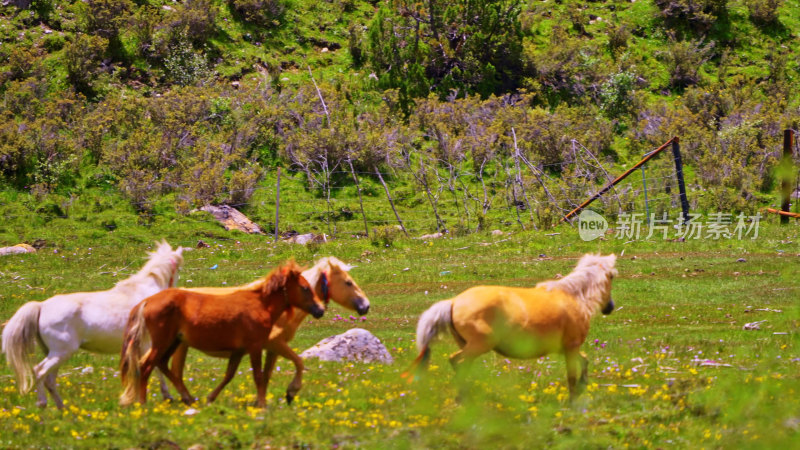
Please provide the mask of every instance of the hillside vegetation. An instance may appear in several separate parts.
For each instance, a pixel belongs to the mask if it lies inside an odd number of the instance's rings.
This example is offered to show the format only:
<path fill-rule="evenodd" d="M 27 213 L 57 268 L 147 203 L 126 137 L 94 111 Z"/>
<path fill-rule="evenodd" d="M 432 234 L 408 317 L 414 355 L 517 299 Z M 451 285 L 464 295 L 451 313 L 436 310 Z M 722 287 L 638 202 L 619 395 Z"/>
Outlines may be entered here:
<path fill-rule="evenodd" d="M 692 205 L 701 210 L 749 211 L 775 199 L 775 167 L 780 155 L 782 130 L 796 125 L 800 100 L 798 93 L 800 6 L 797 0 L 736 0 L 536 1 L 496 0 L 428 1 L 188 0 L 184 2 L 112 0 L 12 0 L 0 9 L 0 91 L 3 97 L 0 126 L 0 183 L 4 208 L 19 216 L 49 208 L 59 217 L 81 197 L 99 205 L 121 195 L 138 215 L 181 214 L 208 203 L 233 203 L 253 214 L 253 197 L 279 166 L 304 174 L 306 191 L 332 212 L 331 190 L 353 185 L 355 176 L 383 191 L 375 173 L 382 172 L 392 190 L 404 190 L 437 216 L 430 228 L 449 228 L 436 207 L 442 196 L 463 197 L 463 209 L 477 219 L 489 217 L 498 205 L 532 210 L 517 219 L 520 225 L 549 226 L 568 208 L 625 166 L 675 135 L 680 137 L 692 189 L 705 194 Z"/>

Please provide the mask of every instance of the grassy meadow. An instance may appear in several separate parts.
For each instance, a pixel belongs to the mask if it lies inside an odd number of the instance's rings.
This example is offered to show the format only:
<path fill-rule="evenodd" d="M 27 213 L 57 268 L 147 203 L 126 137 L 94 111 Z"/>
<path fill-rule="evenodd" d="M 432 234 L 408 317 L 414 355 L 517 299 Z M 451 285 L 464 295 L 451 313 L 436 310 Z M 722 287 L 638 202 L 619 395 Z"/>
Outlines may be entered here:
<path fill-rule="evenodd" d="M 528 448 L 541 447 L 780 448 L 800 439 L 800 358 L 798 288 L 800 249 L 797 225 L 780 227 L 774 217 L 763 220 L 756 240 L 627 241 L 608 235 L 606 240 L 583 242 L 567 224 L 546 233 L 531 231 L 496 237 L 486 233 L 429 241 L 396 238 L 389 245 L 348 237 L 308 248 L 273 242 L 270 238 L 232 233 L 189 216 L 140 227 L 122 228 L 92 240 L 82 233 L 47 235 L 63 218 L 31 233 L 47 237 L 47 245 L 37 253 L 0 258 L 0 320 L 7 320 L 25 301 L 45 299 L 57 293 L 107 288 L 140 268 L 153 239 L 164 237 L 174 244 L 193 246 L 200 238 L 212 246 L 186 253 L 179 281 L 180 286 L 232 285 L 253 280 L 290 256 L 305 264 L 321 256 L 334 255 L 357 266 L 351 273 L 373 303 L 369 315 L 358 319 L 334 304 L 321 320 L 306 322 L 291 345 L 298 350 L 353 327 L 365 328 L 381 339 L 396 361 L 391 365 L 308 361 L 303 390 L 291 407 L 282 399 L 294 368 L 282 359 L 270 383 L 267 409 L 253 409 L 255 391 L 246 358 L 238 374 L 214 404 L 195 403 L 196 414 L 188 415 L 186 405 L 162 401 L 153 377 L 148 404 L 119 408 L 118 357 L 78 353 L 61 371 L 57 384 L 68 406 L 62 411 L 36 408 L 34 393 L 21 396 L 5 360 L 0 365 L 0 446 L 7 448 L 36 447 L 184 448 L 197 444 L 215 447 Z M 434 344 L 430 376 L 408 385 L 400 375 L 415 357 L 414 331 L 418 315 L 431 304 L 476 284 L 529 285 L 570 271 L 580 255 L 589 251 L 620 254 L 613 294 L 618 309 L 608 317 L 596 317 L 584 348 L 590 359 L 589 389 L 571 406 L 567 399 L 565 364 L 558 354 L 536 360 L 512 360 L 488 353 L 475 364 L 462 400 L 446 356 L 457 348 L 449 337 Z M 225 362 L 191 351 L 185 376 L 191 393 L 203 399 L 224 373 Z M 743 324 L 763 320 L 760 330 L 744 331 Z"/>

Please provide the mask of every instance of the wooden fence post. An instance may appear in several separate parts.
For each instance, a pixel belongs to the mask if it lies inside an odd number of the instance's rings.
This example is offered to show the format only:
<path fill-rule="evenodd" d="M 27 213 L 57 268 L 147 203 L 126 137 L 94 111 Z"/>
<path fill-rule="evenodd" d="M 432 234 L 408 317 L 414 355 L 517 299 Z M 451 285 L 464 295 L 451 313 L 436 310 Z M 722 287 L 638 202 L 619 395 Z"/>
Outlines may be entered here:
<path fill-rule="evenodd" d="M 789 212 L 792 192 L 791 185 L 791 177 L 792 153 L 794 134 L 792 129 L 784 129 L 783 158 L 781 164 L 781 211 L 785 212 Z M 789 223 L 789 217 L 785 215 L 781 215 L 780 221 L 782 225 Z"/>
<path fill-rule="evenodd" d="M 641 166 L 642 177 L 644 197 L 645 202 L 646 216 L 646 223 L 649 224 L 650 222 L 650 218 L 648 198 L 646 179 L 645 167 Z"/>
<path fill-rule="evenodd" d="M 365 229 L 365 233 L 366 237 L 369 237 L 369 231 L 368 224 L 364 209 L 361 189 L 359 181 L 354 169 L 349 155 L 347 161 L 353 178 L 356 186 L 359 199 L 360 207 Z"/>
<path fill-rule="evenodd" d="M 279 166 L 277 169 L 276 196 L 276 217 L 275 222 L 274 239 L 276 243 L 278 241 L 279 231 L 279 218 L 280 196 L 280 185 L 281 169 Z"/>
<path fill-rule="evenodd" d="M 400 226 L 406 237 L 410 237 L 395 207 L 389 190 L 377 166 L 374 167 L 375 172 L 384 188 L 389 202 L 392 208 L 398 222 Z"/>
<path fill-rule="evenodd" d="M 690 218 L 689 213 L 689 207 L 684 180 L 682 162 L 678 137 L 674 137 L 672 140 L 672 149 L 676 172 L 676 176 L 679 189 L 679 192 L 684 223 L 688 222 Z"/>

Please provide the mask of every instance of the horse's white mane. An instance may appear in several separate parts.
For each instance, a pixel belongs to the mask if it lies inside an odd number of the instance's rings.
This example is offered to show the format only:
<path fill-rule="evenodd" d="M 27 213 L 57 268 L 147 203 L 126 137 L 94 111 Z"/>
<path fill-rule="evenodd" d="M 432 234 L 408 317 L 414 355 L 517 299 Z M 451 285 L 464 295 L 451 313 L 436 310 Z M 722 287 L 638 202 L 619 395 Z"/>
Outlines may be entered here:
<path fill-rule="evenodd" d="M 169 287 L 170 280 L 172 279 L 174 270 L 182 264 L 183 260 L 181 252 L 173 251 L 172 247 L 163 239 L 158 245 L 155 251 L 148 253 L 150 257 L 146 264 L 134 275 L 124 280 L 119 281 L 114 288 L 121 288 L 129 285 L 138 283 L 146 277 L 151 276 L 155 278 L 158 284 L 165 287 Z"/>
<path fill-rule="evenodd" d="M 585 309 L 587 315 L 591 316 L 601 307 L 603 301 L 611 287 L 609 273 L 612 277 L 618 274 L 615 268 L 616 255 L 603 256 L 599 254 L 586 254 L 579 261 L 575 269 L 568 275 L 560 279 L 541 282 L 535 287 L 544 287 L 549 290 L 558 289 L 574 297 Z"/>
<path fill-rule="evenodd" d="M 342 270 L 348 272 L 354 267 L 347 264 L 333 256 L 320 258 L 313 266 L 302 273 L 304 278 L 306 279 L 311 286 L 315 286 L 318 281 L 320 274 L 329 267 L 337 266 Z"/>

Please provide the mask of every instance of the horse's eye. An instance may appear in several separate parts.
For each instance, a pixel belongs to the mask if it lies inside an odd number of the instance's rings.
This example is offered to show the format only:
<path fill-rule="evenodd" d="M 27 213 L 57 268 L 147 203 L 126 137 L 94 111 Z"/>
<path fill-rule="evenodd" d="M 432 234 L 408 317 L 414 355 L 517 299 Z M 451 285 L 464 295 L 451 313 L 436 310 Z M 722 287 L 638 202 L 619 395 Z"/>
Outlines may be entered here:
<path fill-rule="evenodd" d="M 306 292 L 309 292 L 310 290 L 310 288 L 306 286 L 303 286 L 303 290 Z"/>
<path fill-rule="evenodd" d="M 347 282 L 346 280 L 346 284 L 348 287 L 352 287 L 353 286 L 353 282 L 349 280 Z"/>

